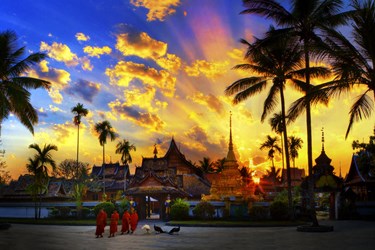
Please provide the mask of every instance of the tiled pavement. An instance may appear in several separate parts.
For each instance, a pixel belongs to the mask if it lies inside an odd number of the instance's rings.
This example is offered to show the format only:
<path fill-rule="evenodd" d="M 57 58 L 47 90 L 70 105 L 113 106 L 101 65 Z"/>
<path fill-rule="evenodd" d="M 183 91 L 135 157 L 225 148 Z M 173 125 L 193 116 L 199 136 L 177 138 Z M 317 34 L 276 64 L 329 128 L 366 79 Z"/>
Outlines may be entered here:
<path fill-rule="evenodd" d="M 306 249 L 375 249 L 375 221 L 322 221 L 321 224 L 334 225 L 334 231 L 325 233 L 315 233 L 297 232 L 296 227 L 255 227 L 237 228 L 215 227 L 182 227 L 179 235 L 156 234 L 153 230 L 148 234 L 140 228 L 146 223 L 153 227 L 154 222 L 166 230 L 173 228 L 160 221 L 141 221 L 136 232 L 132 235 L 117 235 L 113 238 L 108 238 L 108 226 L 103 238 L 95 238 L 95 226 L 52 226 L 13 224 L 9 230 L 0 230 L 0 249 L 70 249 L 127 249 L 214 249 L 218 250 L 227 249 Z"/>

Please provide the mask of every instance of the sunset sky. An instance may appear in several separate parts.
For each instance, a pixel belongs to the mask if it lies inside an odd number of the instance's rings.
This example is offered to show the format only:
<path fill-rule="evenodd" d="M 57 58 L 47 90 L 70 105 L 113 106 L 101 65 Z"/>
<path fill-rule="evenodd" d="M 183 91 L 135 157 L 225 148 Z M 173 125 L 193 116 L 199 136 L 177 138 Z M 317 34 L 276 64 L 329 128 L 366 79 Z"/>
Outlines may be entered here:
<path fill-rule="evenodd" d="M 263 18 L 239 14 L 244 8 L 241 0 L 170 0 L 162 1 L 140 0 L 61 0 L 2 0 L 0 10 L 0 26 L 2 31 L 9 29 L 15 31 L 19 38 L 19 46 L 26 46 L 28 52 L 44 52 L 50 57 L 39 64 L 28 75 L 48 80 L 53 84 L 48 92 L 44 90 L 33 91 L 31 101 L 39 114 L 39 122 L 35 127 L 34 136 L 12 116 L 3 121 L 1 135 L 3 143 L 0 149 L 6 149 L 5 160 L 13 179 L 26 172 L 27 158 L 33 156 L 35 151 L 27 147 L 35 142 L 42 146 L 46 143 L 58 145 L 58 151 L 52 153 L 58 164 L 65 159 L 76 159 L 77 128 L 73 123 L 71 108 L 81 102 L 90 114 L 82 119 L 80 134 L 80 161 L 100 165 L 102 161 L 102 148 L 93 129 L 94 124 L 108 119 L 122 139 L 127 139 L 138 148 L 133 153 L 132 173 L 135 166 L 141 165 L 142 157 L 152 157 L 155 143 L 159 152 L 158 156 L 164 156 L 172 136 L 187 159 L 198 164 L 203 157 L 209 157 L 213 161 L 225 157 L 228 149 L 229 125 L 229 114 L 232 110 L 233 138 L 237 158 L 241 165 L 248 166 L 259 172 L 270 166 L 266 151 L 258 150 L 261 144 L 271 132 L 268 120 L 261 124 L 260 119 L 267 90 L 260 95 L 237 105 L 232 105 L 232 98 L 224 95 L 225 88 L 236 80 L 250 75 L 252 73 L 233 70 L 233 66 L 242 63 L 246 47 L 239 43 L 240 37 L 252 42 L 254 35 L 260 38 L 270 25 Z M 313 109 L 313 159 L 317 158 L 321 151 L 321 131 L 324 126 L 325 140 L 325 150 L 338 174 L 341 166 L 343 177 L 347 173 L 353 151 L 351 145 L 353 140 L 367 141 L 373 130 L 372 118 L 355 124 L 349 137 L 345 140 L 349 109 L 358 93 L 353 92 L 338 99 L 332 99 L 328 106 L 318 106 Z M 297 167 L 307 169 L 305 116 L 304 115 L 288 128 L 289 135 L 301 137 L 305 143 L 296 162 Z M 108 140 L 106 147 L 106 161 L 118 162 L 121 156 L 114 153 L 117 141 Z M 297 92 L 287 88 L 287 106 L 302 95 Z M 281 167 L 281 155 L 276 158 L 277 167 Z"/>

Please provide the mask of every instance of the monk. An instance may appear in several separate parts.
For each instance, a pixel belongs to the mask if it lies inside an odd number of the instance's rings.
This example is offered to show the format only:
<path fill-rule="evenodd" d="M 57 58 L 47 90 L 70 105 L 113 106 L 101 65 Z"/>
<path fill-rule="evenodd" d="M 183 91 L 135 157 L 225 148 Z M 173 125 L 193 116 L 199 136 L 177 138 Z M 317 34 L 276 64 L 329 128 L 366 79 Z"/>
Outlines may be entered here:
<path fill-rule="evenodd" d="M 96 238 L 101 237 L 103 237 L 104 229 L 106 225 L 107 215 L 103 208 L 101 209 L 98 214 L 96 220 Z"/>
<path fill-rule="evenodd" d="M 122 217 L 122 223 L 121 234 L 125 234 L 123 233 L 129 234 L 130 230 L 129 232 L 130 216 L 130 215 L 128 211 L 129 210 L 125 210 Z"/>
<path fill-rule="evenodd" d="M 133 234 L 136 229 L 138 222 L 138 216 L 137 212 L 134 208 L 131 210 L 130 219 L 130 224 L 131 230 L 131 234 Z"/>
<path fill-rule="evenodd" d="M 111 216 L 110 229 L 110 233 L 109 238 L 112 237 L 114 237 L 116 232 L 117 232 L 118 226 L 119 215 L 117 211 L 118 210 L 114 210 L 114 211 Z"/>

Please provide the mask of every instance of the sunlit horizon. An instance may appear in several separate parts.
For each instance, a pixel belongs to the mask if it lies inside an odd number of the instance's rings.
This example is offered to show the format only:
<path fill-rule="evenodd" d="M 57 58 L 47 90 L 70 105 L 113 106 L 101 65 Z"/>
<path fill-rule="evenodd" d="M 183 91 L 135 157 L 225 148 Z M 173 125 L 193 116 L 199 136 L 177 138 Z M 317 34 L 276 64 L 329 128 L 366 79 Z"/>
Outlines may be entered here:
<path fill-rule="evenodd" d="M 235 153 L 240 165 L 264 173 L 271 165 L 266 152 L 258 149 L 268 135 L 276 136 L 268 124 L 269 116 L 262 124 L 260 119 L 267 90 L 257 96 L 237 105 L 232 105 L 232 98 L 224 95 L 225 87 L 250 73 L 231 69 L 242 62 L 246 48 L 239 41 L 240 37 L 252 42 L 254 36 L 261 37 L 270 24 L 263 19 L 239 14 L 243 9 L 242 1 L 208 0 L 173 0 L 163 1 L 163 7 L 157 2 L 148 5 L 139 1 L 78 1 L 16 1 L 4 0 L 0 12 L 0 21 L 4 30 L 14 30 L 19 38 L 19 47 L 24 45 L 29 52 L 44 52 L 50 56 L 27 74 L 53 82 L 50 91 L 32 91 L 31 102 L 38 111 L 39 119 L 34 136 L 13 116 L 2 122 L 1 136 L 7 167 L 14 180 L 21 174 L 26 174 L 26 160 L 34 155 L 34 151 L 27 147 L 31 144 L 55 144 L 59 151 L 51 153 L 58 164 L 66 159 L 76 159 L 77 128 L 74 124 L 71 108 L 81 102 L 89 111 L 88 116 L 81 118 L 79 160 L 89 163 L 89 167 L 102 164 L 102 149 L 93 128 L 96 123 L 107 119 L 121 137 L 115 141 L 106 140 L 106 162 L 118 162 L 122 156 L 114 152 L 118 140 L 126 139 L 137 147 L 132 153 L 131 173 L 142 164 L 142 157 L 151 157 L 156 143 L 159 157 L 164 156 L 173 137 L 186 158 L 196 164 L 206 156 L 215 161 L 226 156 L 228 150 L 229 130 L 229 112 L 232 112 L 232 128 Z M 322 128 L 324 128 L 325 139 L 324 146 L 326 154 L 332 159 L 335 174 L 345 176 L 349 169 L 353 152 L 351 144 L 355 140 L 368 142 L 369 136 L 373 135 L 374 123 L 369 119 L 355 123 L 347 139 L 345 135 L 349 120 L 349 110 L 358 93 L 355 91 L 331 100 L 328 106 L 315 106 L 312 111 L 313 160 L 320 155 L 322 148 Z M 304 114 L 288 127 L 288 135 L 303 139 L 303 146 L 296 161 L 296 167 L 307 170 L 307 144 L 305 118 Z M 287 107 L 302 94 L 286 87 L 286 101 Z M 282 169 L 281 155 L 275 155 L 275 166 Z M 322 80 L 313 80 L 313 84 L 317 84 Z"/>

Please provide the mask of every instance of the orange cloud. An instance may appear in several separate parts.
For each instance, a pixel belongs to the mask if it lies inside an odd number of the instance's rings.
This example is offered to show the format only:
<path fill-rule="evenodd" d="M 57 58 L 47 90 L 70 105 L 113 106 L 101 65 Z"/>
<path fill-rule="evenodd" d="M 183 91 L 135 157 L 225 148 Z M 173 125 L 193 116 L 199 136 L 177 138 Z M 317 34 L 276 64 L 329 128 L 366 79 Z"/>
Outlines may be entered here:
<path fill-rule="evenodd" d="M 33 70 L 29 72 L 29 76 L 32 77 L 40 78 L 52 82 L 51 87 L 48 91 L 48 92 L 54 103 L 58 103 L 59 104 L 62 102 L 63 98 L 60 92 L 62 90 L 68 86 L 70 81 L 71 81 L 70 77 L 70 73 L 66 71 L 61 69 L 49 68 L 48 66 L 48 62 L 44 60 L 39 64 L 39 69 Z"/>
<path fill-rule="evenodd" d="M 152 39 L 146 32 L 142 32 L 138 34 L 133 33 L 131 34 L 127 33 L 123 34 L 119 34 L 117 37 L 116 49 L 120 51 L 124 56 L 130 56 L 134 55 L 143 58 L 147 58 L 156 59 L 165 55 L 167 51 L 167 44 L 163 42 Z"/>
<path fill-rule="evenodd" d="M 167 71 L 163 70 L 157 71 L 156 69 L 148 67 L 143 64 L 125 61 L 119 61 L 117 65 L 113 68 L 107 68 L 105 72 L 110 78 L 110 84 L 121 86 L 128 87 L 131 81 L 137 79 L 143 82 L 143 84 L 158 87 L 162 93 L 166 96 L 170 97 L 174 95 L 175 89 L 175 85 L 176 79 L 170 75 Z"/>
<path fill-rule="evenodd" d="M 216 112 L 220 114 L 222 114 L 224 111 L 224 107 L 222 103 L 216 96 L 211 94 L 205 95 L 203 93 L 199 92 L 197 93 L 196 93 L 192 96 L 187 96 L 187 99 L 189 99 L 196 103 L 203 105 Z"/>
<path fill-rule="evenodd" d="M 146 86 L 142 89 L 138 88 L 127 89 L 124 93 L 124 98 L 125 100 L 124 105 L 129 106 L 127 107 L 133 106 L 137 106 L 148 111 L 149 112 L 155 112 L 159 110 L 161 108 L 166 108 L 168 104 L 159 100 L 155 99 L 155 97 L 156 89 L 150 86 Z"/>
<path fill-rule="evenodd" d="M 113 114 L 123 120 L 129 120 L 139 126 L 147 128 L 153 131 L 159 131 L 163 129 L 165 125 L 165 124 L 157 114 L 152 114 L 148 112 L 140 111 L 137 109 L 133 107 L 127 106 L 127 104 L 126 103 L 122 103 L 118 100 L 115 101 L 108 104 L 108 105 L 112 110 L 112 114 Z"/>
<path fill-rule="evenodd" d="M 90 40 L 90 37 L 80 32 L 78 34 L 77 32 L 75 36 L 78 41 L 86 41 Z"/>
<path fill-rule="evenodd" d="M 89 58 L 85 57 L 84 57 L 80 59 L 82 66 L 81 66 L 83 70 L 90 71 L 94 70 L 93 69 L 93 67 Z"/>
<path fill-rule="evenodd" d="M 50 46 L 46 43 L 42 41 L 41 43 L 40 50 L 42 51 L 46 51 L 49 57 L 50 57 L 58 61 L 63 62 L 68 66 L 75 66 L 79 63 L 77 55 L 71 52 L 70 48 L 67 45 L 59 43 L 53 42 L 54 43 Z"/>
<path fill-rule="evenodd" d="M 189 76 L 198 77 L 199 75 L 203 75 L 207 77 L 208 78 L 215 78 L 219 76 L 223 75 L 228 71 L 229 67 L 229 62 L 225 61 L 219 62 L 210 62 L 203 60 L 197 60 L 190 66 L 185 66 L 185 71 Z"/>
<path fill-rule="evenodd" d="M 166 56 L 156 59 L 156 63 L 161 67 L 171 72 L 176 72 L 180 69 L 181 65 L 181 58 L 173 54 L 167 54 Z"/>
<path fill-rule="evenodd" d="M 100 58 L 101 55 L 105 54 L 109 54 L 113 51 L 112 50 L 111 48 L 107 46 L 99 47 L 85 46 L 83 50 L 86 53 L 91 57 L 95 57 Z"/>
<path fill-rule="evenodd" d="M 147 21 L 156 21 L 154 20 L 164 21 L 165 17 L 170 15 L 176 12 L 176 10 L 172 8 L 180 5 L 180 0 L 165 0 L 161 1 L 147 0 L 131 0 L 130 3 L 137 7 L 143 7 L 149 10 L 147 14 Z"/>

